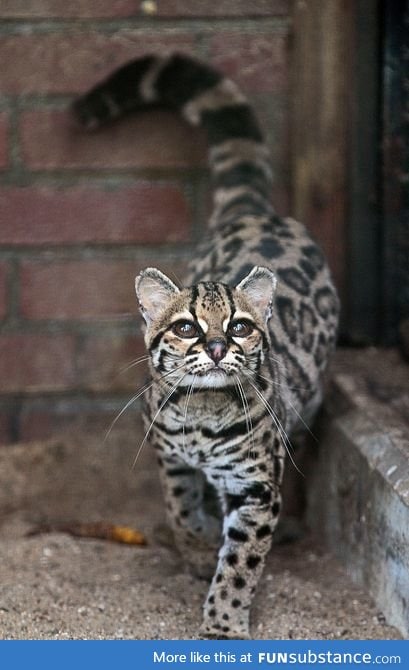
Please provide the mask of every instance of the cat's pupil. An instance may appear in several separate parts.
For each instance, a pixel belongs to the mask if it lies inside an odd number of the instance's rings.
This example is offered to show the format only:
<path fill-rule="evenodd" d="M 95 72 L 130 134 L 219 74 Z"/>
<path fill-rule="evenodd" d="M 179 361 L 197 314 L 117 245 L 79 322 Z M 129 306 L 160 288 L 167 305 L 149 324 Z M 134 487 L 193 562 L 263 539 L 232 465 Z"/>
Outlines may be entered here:
<path fill-rule="evenodd" d="M 245 337 L 249 336 L 253 330 L 253 326 L 247 321 L 237 321 L 230 324 L 229 329 L 231 336 Z"/>
<path fill-rule="evenodd" d="M 178 336 L 184 338 L 191 338 L 196 337 L 200 334 L 196 325 L 188 321 L 181 321 L 174 324 L 173 328 L 173 332 Z"/>

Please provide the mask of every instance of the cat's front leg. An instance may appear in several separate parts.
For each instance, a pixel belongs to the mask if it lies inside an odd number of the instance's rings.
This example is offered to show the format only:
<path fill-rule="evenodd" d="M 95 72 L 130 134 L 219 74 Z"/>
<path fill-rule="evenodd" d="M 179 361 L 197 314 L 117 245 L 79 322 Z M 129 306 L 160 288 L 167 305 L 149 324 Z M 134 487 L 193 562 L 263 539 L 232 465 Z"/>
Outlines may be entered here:
<path fill-rule="evenodd" d="M 200 631 L 203 637 L 238 639 L 249 639 L 249 609 L 265 563 L 265 557 L 271 545 L 272 535 L 277 522 L 281 503 L 279 487 L 267 481 L 245 483 L 241 482 L 242 489 L 238 494 L 237 481 L 232 493 L 226 492 L 226 506 L 227 512 L 224 523 L 223 544 L 220 550 L 217 569 L 212 581 L 204 607 L 203 621 Z"/>
<path fill-rule="evenodd" d="M 161 483 L 165 499 L 168 520 L 172 529 L 176 546 L 184 561 L 197 576 L 210 579 L 213 575 L 217 560 L 217 554 L 221 539 L 221 519 L 210 513 L 207 508 L 213 502 L 208 500 L 209 496 L 208 486 L 202 472 L 190 467 L 182 460 L 175 456 L 159 457 Z"/>

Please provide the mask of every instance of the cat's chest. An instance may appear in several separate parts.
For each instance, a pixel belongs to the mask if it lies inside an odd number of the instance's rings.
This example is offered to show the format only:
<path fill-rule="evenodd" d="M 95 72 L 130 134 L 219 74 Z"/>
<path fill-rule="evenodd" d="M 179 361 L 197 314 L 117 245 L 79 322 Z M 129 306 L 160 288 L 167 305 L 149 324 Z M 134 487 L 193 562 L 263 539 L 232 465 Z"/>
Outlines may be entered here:
<path fill-rule="evenodd" d="M 192 467 L 203 469 L 226 467 L 226 471 L 230 468 L 232 455 L 246 449 L 246 444 L 248 440 L 248 426 L 243 416 L 243 411 L 232 402 L 228 404 L 221 403 L 217 406 L 206 400 L 202 403 L 194 403 L 186 408 L 186 402 L 179 405 L 168 405 L 161 413 L 160 421 L 156 422 L 152 430 L 154 441 L 166 454 L 176 456 Z"/>
<path fill-rule="evenodd" d="M 266 463 L 269 463 L 269 449 L 273 427 L 270 415 L 246 416 L 242 407 L 236 406 L 230 397 L 230 403 L 216 407 L 205 405 L 191 408 L 185 416 L 185 407 L 181 408 L 169 406 L 153 430 L 153 442 L 164 456 L 181 461 L 193 468 L 203 471 L 210 482 L 219 489 L 241 490 L 243 482 L 256 476 L 261 479 L 266 476 Z M 269 439 L 264 439 L 267 434 Z"/>

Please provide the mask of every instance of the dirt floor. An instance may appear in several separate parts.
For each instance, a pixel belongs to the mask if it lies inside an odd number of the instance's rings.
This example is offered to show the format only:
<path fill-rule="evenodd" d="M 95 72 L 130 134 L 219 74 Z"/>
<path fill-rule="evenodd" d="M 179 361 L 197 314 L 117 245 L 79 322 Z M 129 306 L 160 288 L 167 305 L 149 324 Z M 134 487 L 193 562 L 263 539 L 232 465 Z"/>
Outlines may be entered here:
<path fill-rule="evenodd" d="M 159 544 L 156 527 L 164 522 L 163 507 L 152 455 L 147 447 L 133 470 L 132 461 L 140 440 L 140 431 L 114 429 L 107 443 L 103 444 L 103 435 L 76 433 L 41 443 L 3 447 L 0 454 L 0 639 L 196 639 L 207 584 L 187 574 L 172 548 Z M 254 639 L 399 639 L 399 633 L 386 624 L 383 616 L 360 589 L 354 586 L 336 561 L 312 538 L 305 537 L 298 541 L 273 548 L 252 610 L 252 635 Z M 60 532 L 27 537 L 26 533 L 37 523 L 47 521 L 67 522 L 73 520 L 88 522 L 99 520 L 131 525 L 146 535 L 148 543 L 145 547 L 123 545 L 101 540 L 75 538 Z"/>

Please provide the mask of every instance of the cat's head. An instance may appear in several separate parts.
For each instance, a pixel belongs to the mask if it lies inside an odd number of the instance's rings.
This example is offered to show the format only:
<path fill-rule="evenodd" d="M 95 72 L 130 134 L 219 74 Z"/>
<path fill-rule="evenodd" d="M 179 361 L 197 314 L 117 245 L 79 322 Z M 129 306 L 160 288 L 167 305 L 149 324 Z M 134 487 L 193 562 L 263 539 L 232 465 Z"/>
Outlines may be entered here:
<path fill-rule="evenodd" d="M 220 282 L 201 282 L 191 287 L 180 289 L 165 275 L 155 268 L 147 268 L 136 277 L 135 286 L 140 309 L 146 323 L 145 342 L 151 357 L 153 369 L 158 376 L 164 375 L 183 386 L 193 385 L 208 388 L 222 387 L 235 383 L 235 378 L 254 374 L 258 371 L 269 343 L 267 323 L 271 315 L 276 279 L 269 269 L 262 267 L 255 267 L 234 289 Z"/>

